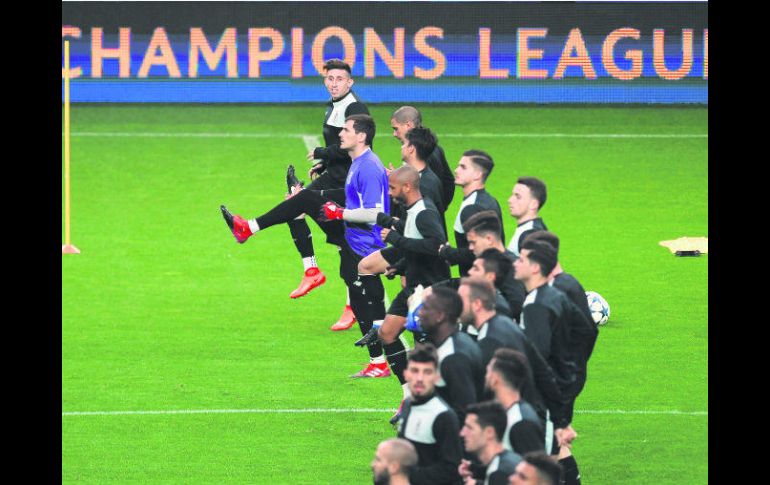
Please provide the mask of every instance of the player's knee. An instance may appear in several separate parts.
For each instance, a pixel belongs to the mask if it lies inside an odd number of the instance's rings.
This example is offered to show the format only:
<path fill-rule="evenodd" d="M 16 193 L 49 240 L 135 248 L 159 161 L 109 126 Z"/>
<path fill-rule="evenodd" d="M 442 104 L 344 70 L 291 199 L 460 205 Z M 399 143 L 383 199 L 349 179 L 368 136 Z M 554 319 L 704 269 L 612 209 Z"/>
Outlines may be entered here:
<path fill-rule="evenodd" d="M 400 334 L 407 320 L 403 317 L 392 315 L 388 315 L 385 321 L 378 332 L 381 340 L 386 345 L 394 342 Z"/>
<path fill-rule="evenodd" d="M 373 273 L 373 266 L 368 259 L 369 258 L 365 258 L 359 262 L 357 268 L 359 274 L 364 274 L 364 275 Z"/>

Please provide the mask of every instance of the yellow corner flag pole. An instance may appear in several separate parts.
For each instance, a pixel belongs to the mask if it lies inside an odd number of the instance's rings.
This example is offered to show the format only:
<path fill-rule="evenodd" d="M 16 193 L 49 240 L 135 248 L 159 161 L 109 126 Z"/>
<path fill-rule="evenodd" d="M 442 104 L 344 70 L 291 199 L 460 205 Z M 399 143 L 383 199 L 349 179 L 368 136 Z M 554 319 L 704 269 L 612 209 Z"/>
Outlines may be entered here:
<path fill-rule="evenodd" d="M 65 51 L 64 56 L 65 65 L 64 74 L 64 85 L 65 89 L 64 104 L 64 147 L 65 169 L 64 179 L 65 181 L 65 243 L 62 247 L 62 254 L 77 254 L 81 251 L 70 243 L 70 237 L 70 64 L 69 41 L 64 41 L 64 47 Z"/>

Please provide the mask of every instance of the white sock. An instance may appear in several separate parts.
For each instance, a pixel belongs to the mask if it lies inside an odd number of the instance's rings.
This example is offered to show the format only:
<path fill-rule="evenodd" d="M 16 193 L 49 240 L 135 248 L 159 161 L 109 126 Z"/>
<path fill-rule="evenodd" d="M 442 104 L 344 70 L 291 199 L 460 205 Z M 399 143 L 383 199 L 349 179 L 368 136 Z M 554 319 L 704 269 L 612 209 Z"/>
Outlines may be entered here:
<path fill-rule="evenodd" d="M 312 267 L 317 267 L 317 263 L 314 255 L 310 256 L 302 259 L 305 271 Z"/>
<path fill-rule="evenodd" d="M 259 231 L 259 226 L 256 220 L 256 218 L 252 219 L 246 220 L 252 233 L 255 233 Z"/>
<path fill-rule="evenodd" d="M 408 384 L 406 383 L 405 382 L 402 386 L 404 399 L 410 398 L 411 396 L 411 394 L 408 388 Z"/>
<path fill-rule="evenodd" d="M 386 360 L 384 354 L 381 354 L 380 356 L 372 358 L 370 358 L 370 363 L 373 364 L 379 364 L 386 363 Z"/>

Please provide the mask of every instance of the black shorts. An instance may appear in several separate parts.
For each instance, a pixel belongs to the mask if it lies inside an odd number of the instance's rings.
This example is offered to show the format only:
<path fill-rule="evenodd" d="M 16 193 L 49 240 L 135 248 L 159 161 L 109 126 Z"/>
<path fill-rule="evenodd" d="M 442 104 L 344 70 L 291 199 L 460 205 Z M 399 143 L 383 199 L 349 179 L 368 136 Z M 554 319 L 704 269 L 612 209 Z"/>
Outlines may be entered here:
<path fill-rule="evenodd" d="M 363 258 L 353 250 L 344 238 L 344 229 L 341 243 L 334 243 L 339 246 L 340 262 L 340 276 L 346 284 L 347 286 L 351 286 L 358 278 L 358 264 Z"/>
<path fill-rule="evenodd" d="M 380 250 L 381 255 L 386 262 L 390 265 L 394 264 L 400 260 L 402 256 L 399 250 L 393 246 L 389 246 Z"/>
<path fill-rule="evenodd" d="M 394 299 L 391 304 L 387 312 L 388 314 L 400 316 L 406 318 L 408 314 L 408 299 L 414 292 L 415 287 L 407 287 L 402 289 Z"/>

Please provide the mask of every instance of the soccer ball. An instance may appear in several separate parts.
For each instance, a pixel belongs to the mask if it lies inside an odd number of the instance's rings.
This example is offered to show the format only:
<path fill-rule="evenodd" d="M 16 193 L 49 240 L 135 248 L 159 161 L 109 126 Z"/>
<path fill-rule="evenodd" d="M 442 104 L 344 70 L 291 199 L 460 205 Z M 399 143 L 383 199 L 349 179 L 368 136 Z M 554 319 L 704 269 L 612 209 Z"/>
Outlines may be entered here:
<path fill-rule="evenodd" d="M 599 294 L 593 291 L 587 291 L 586 295 L 590 312 L 594 322 L 598 325 L 602 325 L 606 324 L 610 316 L 610 307 L 606 300 Z"/>

